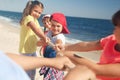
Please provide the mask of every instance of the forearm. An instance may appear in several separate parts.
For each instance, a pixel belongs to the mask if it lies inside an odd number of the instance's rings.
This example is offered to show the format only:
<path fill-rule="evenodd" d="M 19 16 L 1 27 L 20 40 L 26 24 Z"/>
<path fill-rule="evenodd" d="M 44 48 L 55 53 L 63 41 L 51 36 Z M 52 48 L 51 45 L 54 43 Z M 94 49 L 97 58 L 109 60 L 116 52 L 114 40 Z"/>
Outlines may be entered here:
<path fill-rule="evenodd" d="M 47 66 L 51 66 L 51 63 L 49 59 L 37 57 L 31 57 L 20 55 L 10 53 L 9 55 L 9 53 L 7 54 L 8 56 L 9 57 L 19 65 L 24 69 L 26 70 L 30 70 L 38 68 L 45 65 Z"/>
<path fill-rule="evenodd" d="M 65 50 L 68 51 L 81 51 L 79 52 L 84 51 L 82 52 L 87 51 L 100 50 L 102 49 L 100 45 L 99 41 L 92 41 L 90 42 L 81 42 L 74 44 L 66 45 Z"/>
<path fill-rule="evenodd" d="M 43 29 L 38 29 L 36 32 L 37 35 L 42 38 L 45 39 L 46 37 L 43 31 L 41 30 Z"/>
<path fill-rule="evenodd" d="M 45 37 L 44 33 L 41 28 L 36 28 L 36 24 L 33 22 L 29 22 L 28 25 L 34 32 L 38 37 L 45 39 Z"/>
<path fill-rule="evenodd" d="M 99 65 L 99 66 L 96 71 L 96 74 L 100 76 L 114 77 L 120 77 L 120 71 L 119 67 L 120 69 L 120 64 L 118 63 L 114 63 L 116 64 L 103 64 Z"/>
<path fill-rule="evenodd" d="M 72 55 L 68 57 L 74 62 L 74 63 L 78 65 L 78 64 L 81 65 L 85 65 L 86 66 L 93 71 L 96 75 L 100 76 L 113 77 L 120 77 L 120 68 L 119 70 L 120 64 L 119 63 L 113 64 L 100 64 L 102 65 L 95 63 L 95 62 L 85 58 L 82 58 L 76 57 Z"/>
<path fill-rule="evenodd" d="M 8 57 L 9 57 L 15 62 L 19 65 L 25 70 L 30 70 L 38 68 L 44 66 L 53 67 L 61 70 L 64 69 L 65 65 L 66 65 L 71 68 L 72 67 L 74 67 L 74 64 L 72 63 L 71 62 L 67 57 L 63 57 L 49 58 L 34 57 L 20 55 L 11 53 L 7 53 Z"/>
<path fill-rule="evenodd" d="M 89 69 L 86 67 L 82 65 L 78 66 L 77 66 L 68 72 L 69 73 L 65 76 L 64 80 L 74 80 L 72 79 L 77 80 L 96 80 L 96 76 L 95 76 L 94 72 L 93 72 Z M 73 74 L 74 74 L 74 75 L 73 76 Z"/>

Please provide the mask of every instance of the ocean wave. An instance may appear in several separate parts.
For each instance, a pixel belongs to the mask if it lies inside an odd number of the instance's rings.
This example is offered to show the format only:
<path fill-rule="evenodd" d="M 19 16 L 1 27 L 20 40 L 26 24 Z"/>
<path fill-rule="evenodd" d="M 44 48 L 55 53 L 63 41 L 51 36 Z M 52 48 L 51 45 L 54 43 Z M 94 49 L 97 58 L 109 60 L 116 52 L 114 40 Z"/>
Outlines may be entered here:
<path fill-rule="evenodd" d="M 0 16 L 0 20 L 3 20 L 9 22 L 14 21 L 12 19 L 2 16 Z"/>
<path fill-rule="evenodd" d="M 11 19 L 3 16 L 0 16 L 0 20 L 4 21 L 11 25 L 12 25 L 12 26 L 17 28 L 18 26 L 18 29 L 20 25 L 18 24 L 20 23 L 15 22 Z"/>
<path fill-rule="evenodd" d="M 83 41 L 81 40 L 75 39 L 71 37 L 72 38 L 64 36 L 66 37 L 66 43 L 70 43 L 73 44 Z"/>

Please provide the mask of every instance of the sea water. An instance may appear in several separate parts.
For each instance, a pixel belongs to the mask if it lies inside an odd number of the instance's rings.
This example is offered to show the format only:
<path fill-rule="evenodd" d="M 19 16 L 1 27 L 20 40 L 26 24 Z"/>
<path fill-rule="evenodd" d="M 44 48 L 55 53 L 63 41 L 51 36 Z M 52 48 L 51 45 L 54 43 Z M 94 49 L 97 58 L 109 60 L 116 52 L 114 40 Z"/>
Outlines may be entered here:
<path fill-rule="evenodd" d="M 99 39 L 108 35 L 112 34 L 113 30 L 113 26 L 111 20 L 103 19 L 88 18 L 80 17 L 76 17 L 66 16 L 68 27 L 68 28 L 70 32 L 70 34 L 65 35 L 66 37 L 67 42 L 71 43 L 75 43 L 81 41 L 86 41 L 99 40 Z M 18 12 L 2 11 L 0 11 L 0 19 L 10 22 L 11 24 L 17 27 L 19 27 L 19 22 L 22 16 L 22 13 Z M 42 27 L 43 25 L 41 21 L 41 17 L 44 15 L 41 15 L 40 19 L 39 17 L 39 22 Z"/>

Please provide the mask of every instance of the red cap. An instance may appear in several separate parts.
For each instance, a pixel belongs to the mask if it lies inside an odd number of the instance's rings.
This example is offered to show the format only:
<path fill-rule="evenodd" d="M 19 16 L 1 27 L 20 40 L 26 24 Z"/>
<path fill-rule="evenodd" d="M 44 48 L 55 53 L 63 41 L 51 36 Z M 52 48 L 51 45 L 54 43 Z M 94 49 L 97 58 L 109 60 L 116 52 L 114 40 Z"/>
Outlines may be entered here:
<path fill-rule="evenodd" d="M 54 13 L 51 15 L 51 19 L 56 21 L 61 24 L 62 24 L 63 28 L 62 33 L 67 34 L 69 34 L 70 33 L 67 27 L 67 24 L 66 19 L 64 15 L 65 14 L 59 13 Z"/>

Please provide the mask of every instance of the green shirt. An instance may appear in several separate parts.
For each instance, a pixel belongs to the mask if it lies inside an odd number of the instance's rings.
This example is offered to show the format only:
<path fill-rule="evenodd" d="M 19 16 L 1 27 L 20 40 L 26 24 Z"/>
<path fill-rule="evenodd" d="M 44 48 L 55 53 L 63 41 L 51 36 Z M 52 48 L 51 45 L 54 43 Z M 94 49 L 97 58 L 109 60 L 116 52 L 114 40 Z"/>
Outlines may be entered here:
<path fill-rule="evenodd" d="M 35 23 L 37 28 L 41 28 L 40 27 L 38 20 L 33 17 L 29 15 L 25 17 L 24 20 L 23 24 L 21 26 L 20 34 L 20 38 L 19 51 L 21 53 L 31 53 L 36 52 L 37 45 L 36 44 L 38 40 L 37 35 L 33 32 L 31 28 L 27 26 L 28 23 L 32 21 L 33 22 Z"/>

